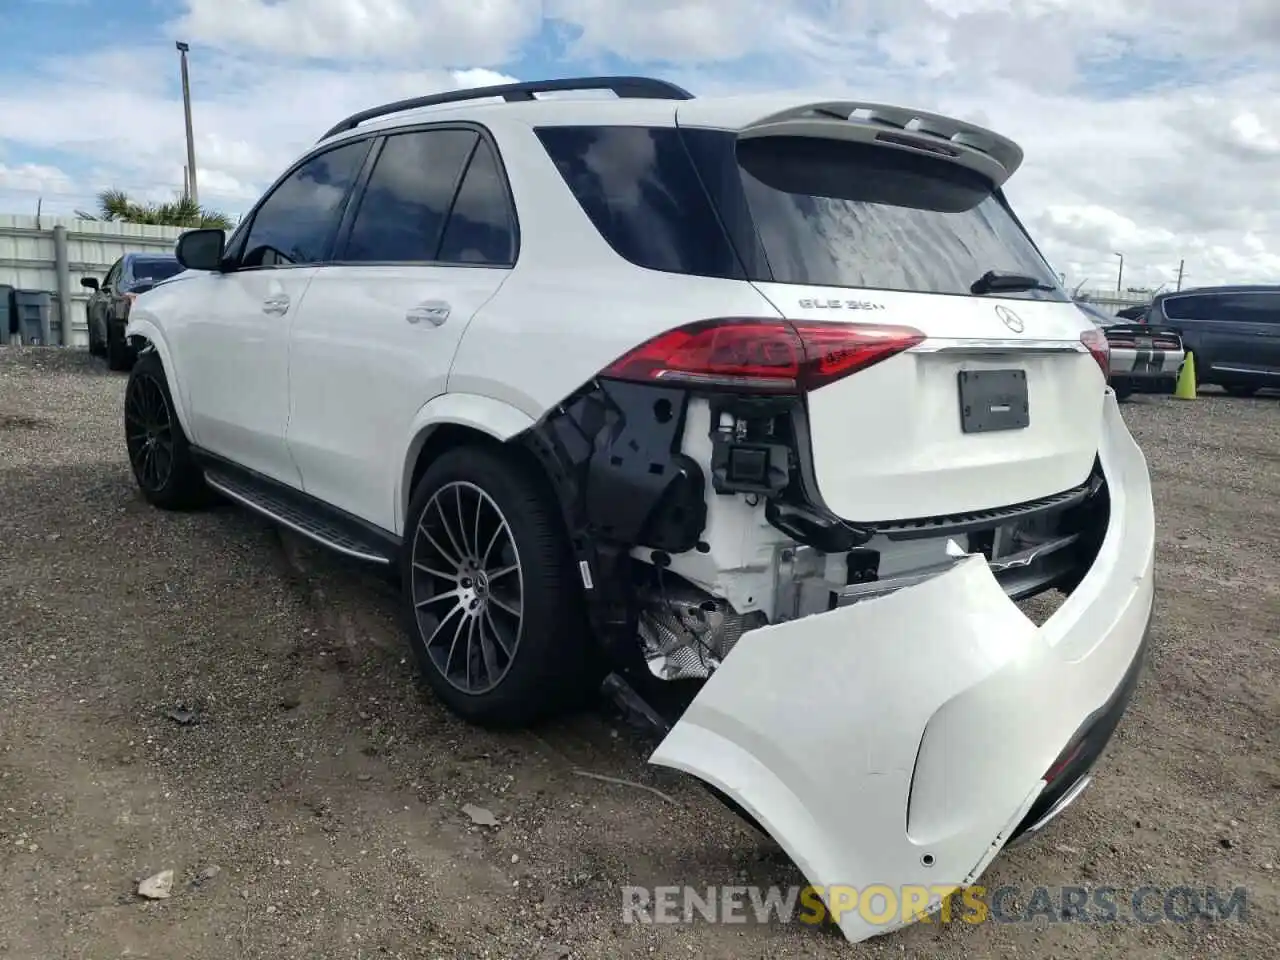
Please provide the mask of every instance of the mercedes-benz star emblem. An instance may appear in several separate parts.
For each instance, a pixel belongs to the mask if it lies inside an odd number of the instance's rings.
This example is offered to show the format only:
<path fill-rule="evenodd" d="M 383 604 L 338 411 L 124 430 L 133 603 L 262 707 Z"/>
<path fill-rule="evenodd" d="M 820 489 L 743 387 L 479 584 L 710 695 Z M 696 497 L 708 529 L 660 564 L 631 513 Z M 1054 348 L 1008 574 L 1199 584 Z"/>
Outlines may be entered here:
<path fill-rule="evenodd" d="M 1011 310 L 1001 305 L 997 305 L 994 310 L 1005 326 L 1015 333 L 1022 333 L 1024 330 L 1024 324 L 1020 317 Z"/>

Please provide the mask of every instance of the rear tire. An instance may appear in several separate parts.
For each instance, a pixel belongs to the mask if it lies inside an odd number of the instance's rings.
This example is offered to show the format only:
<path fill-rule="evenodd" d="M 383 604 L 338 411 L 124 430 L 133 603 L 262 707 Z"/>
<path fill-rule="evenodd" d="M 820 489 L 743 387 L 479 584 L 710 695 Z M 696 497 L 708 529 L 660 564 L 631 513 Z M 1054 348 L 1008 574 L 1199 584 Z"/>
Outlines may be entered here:
<path fill-rule="evenodd" d="M 558 513 L 531 470 L 502 452 L 475 446 L 453 448 L 431 463 L 416 488 L 407 513 L 401 564 L 404 601 L 410 639 L 423 679 L 451 711 L 469 722 L 490 727 L 524 727 L 579 704 L 591 687 L 590 656 L 580 581 Z"/>
<path fill-rule="evenodd" d="M 178 419 L 161 360 L 156 352 L 147 352 L 134 365 L 126 387 L 125 400 L 125 432 L 126 446 L 135 479 L 146 500 L 154 506 L 168 510 L 190 510 L 204 505 L 210 498 L 210 491 L 204 481 L 203 472 L 194 459 L 189 442 Z"/>

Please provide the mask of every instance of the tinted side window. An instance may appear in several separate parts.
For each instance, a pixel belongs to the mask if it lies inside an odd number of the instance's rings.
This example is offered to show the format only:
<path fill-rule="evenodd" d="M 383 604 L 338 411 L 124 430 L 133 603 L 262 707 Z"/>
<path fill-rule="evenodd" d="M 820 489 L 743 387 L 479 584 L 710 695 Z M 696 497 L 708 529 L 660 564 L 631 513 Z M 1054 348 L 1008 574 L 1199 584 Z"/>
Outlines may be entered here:
<path fill-rule="evenodd" d="M 1265 293 L 1243 293 L 1226 295 L 1221 300 L 1221 319 L 1235 322 L 1276 324 L 1280 322 L 1280 295 Z"/>
<path fill-rule="evenodd" d="M 444 262 L 486 264 L 504 266 L 512 265 L 515 255 L 515 217 L 509 203 L 502 172 L 492 149 L 487 142 L 481 140 L 475 150 L 451 210 L 437 259 Z"/>
<path fill-rule="evenodd" d="M 676 129 L 672 128 L 592 127 L 543 127 L 535 131 L 568 186 L 601 235 L 620 256 L 641 267 L 684 274 L 743 279 L 745 274 L 727 239 Z"/>
<path fill-rule="evenodd" d="M 311 158 L 280 184 L 258 209 L 249 230 L 241 263 L 245 266 L 265 266 L 314 263 L 325 259 L 348 193 L 356 178 L 369 147 L 368 140 L 344 145 Z"/>
<path fill-rule="evenodd" d="M 150 282 L 155 283 L 173 276 L 182 271 L 182 267 L 176 260 L 166 259 L 137 259 L 132 262 L 130 272 L 132 280 L 136 282 Z"/>
<path fill-rule="evenodd" d="M 119 260 L 113 264 L 104 278 L 101 287 L 105 289 L 115 289 L 118 285 L 121 276 L 123 260 Z"/>
<path fill-rule="evenodd" d="M 1171 320 L 1200 320 L 1211 319 L 1216 297 L 1203 296 L 1188 296 L 1169 298 L 1163 301 L 1162 307 L 1166 317 Z"/>
<path fill-rule="evenodd" d="M 342 260 L 348 262 L 435 261 L 445 219 L 464 165 L 479 135 L 469 130 L 437 130 L 399 134 L 388 137 L 377 160 L 355 217 Z"/>

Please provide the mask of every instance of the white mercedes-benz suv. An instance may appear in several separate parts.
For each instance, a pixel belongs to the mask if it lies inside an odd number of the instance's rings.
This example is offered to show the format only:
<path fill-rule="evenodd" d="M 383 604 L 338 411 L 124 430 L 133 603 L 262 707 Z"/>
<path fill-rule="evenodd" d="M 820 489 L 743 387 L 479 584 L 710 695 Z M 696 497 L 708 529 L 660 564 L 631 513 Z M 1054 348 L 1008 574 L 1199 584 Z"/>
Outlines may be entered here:
<path fill-rule="evenodd" d="M 1148 472 L 1107 384 L 1107 342 L 1064 292 L 1001 190 L 1024 158 L 1017 144 L 987 129 L 931 113 L 834 97 L 787 95 L 698 98 L 660 80 L 618 76 L 485 88 L 391 103 L 345 119 L 283 174 L 234 231 L 191 230 L 176 243 L 185 271 L 137 299 L 126 333 L 141 352 L 126 389 L 127 450 L 142 494 L 159 508 L 187 509 L 218 493 L 337 551 L 385 568 L 401 582 L 408 632 L 425 680 L 453 711 L 479 724 L 528 724 L 603 688 L 662 734 L 651 762 L 691 773 L 780 843 L 818 889 L 971 885 L 1008 841 L 1038 830 L 1079 795 L 1130 699 L 1143 659 L 1152 607 L 1154 519 Z M 1054 588 L 1067 596 L 1044 623 L 1032 622 L 1016 602 Z M 836 918 L 850 940 L 892 929 L 855 909 Z"/>

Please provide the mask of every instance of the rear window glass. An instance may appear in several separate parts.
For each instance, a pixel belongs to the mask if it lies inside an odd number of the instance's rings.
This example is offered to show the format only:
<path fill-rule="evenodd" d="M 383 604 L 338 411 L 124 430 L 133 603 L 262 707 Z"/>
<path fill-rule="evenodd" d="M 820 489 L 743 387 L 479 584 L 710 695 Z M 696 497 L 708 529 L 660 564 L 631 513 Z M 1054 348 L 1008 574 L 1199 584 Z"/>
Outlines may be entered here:
<path fill-rule="evenodd" d="M 176 260 L 162 259 L 139 259 L 132 262 L 131 273 L 134 280 L 157 282 L 175 275 L 184 269 Z"/>
<path fill-rule="evenodd" d="M 1027 275 L 1054 289 L 1011 294 L 1023 298 L 1068 299 L 1049 267 L 985 178 L 949 162 L 867 144 L 803 137 L 767 137 L 742 140 L 736 148 L 746 199 L 776 282 L 967 295 L 972 284 L 990 270 Z"/>
<path fill-rule="evenodd" d="M 771 137 L 742 140 L 722 130 L 629 127 L 543 127 L 537 134 L 573 193 L 607 242 L 622 256 L 642 267 L 689 274 L 801 284 L 968 295 L 972 284 L 988 271 L 1024 274 L 1053 289 L 1000 294 L 1013 297 L 1062 300 L 1070 298 L 1013 215 L 983 176 L 950 163 L 883 147 L 814 138 Z"/>

